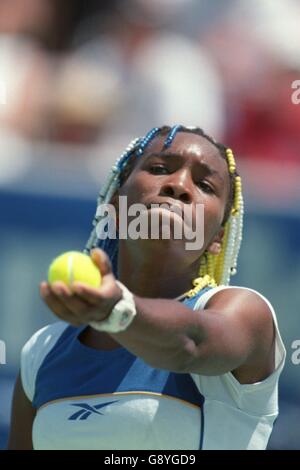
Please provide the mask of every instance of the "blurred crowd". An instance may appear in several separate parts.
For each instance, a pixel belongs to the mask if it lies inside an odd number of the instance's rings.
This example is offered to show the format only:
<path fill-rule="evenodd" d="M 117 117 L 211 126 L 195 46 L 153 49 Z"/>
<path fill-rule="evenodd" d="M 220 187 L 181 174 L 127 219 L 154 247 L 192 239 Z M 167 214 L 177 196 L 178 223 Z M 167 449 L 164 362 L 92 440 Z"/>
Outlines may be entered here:
<path fill-rule="evenodd" d="M 0 0 L 0 79 L 1 89 L 0 118 L 0 171 L 8 157 L 21 154 L 25 145 L 40 145 L 40 149 L 59 148 L 59 160 L 72 157 L 81 160 L 90 154 L 103 170 L 107 168 L 132 138 L 145 133 L 152 126 L 173 123 L 200 126 L 219 140 L 233 148 L 240 158 L 248 162 L 261 162 L 263 184 L 267 184 L 265 177 L 270 160 L 278 168 L 300 168 L 300 105 L 292 104 L 292 82 L 300 77 L 300 4 L 298 0 L 226 0 L 72 0 L 64 0 L 63 4 L 57 0 Z M 39 150 L 42 161 L 44 150 Z M 83 149 L 78 152 L 67 149 Z"/>
<path fill-rule="evenodd" d="M 37 286 L 51 257 L 70 248 L 81 249 L 87 238 L 95 208 L 96 195 L 109 169 L 131 140 L 154 126 L 169 124 L 197 125 L 234 151 L 243 180 L 246 208 L 245 241 L 236 285 L 245 285 L 263 292 L 275 304 L 288 354 L 293 341 L 299 337 L 300 195 L 300 106 L 292 102 L 293 82 L 300 79 L 300 0 L 0 0 L 0 232 L 1 254 L 0 277 L 0 338 L 7 342 L 8 367 L 1 368 L 0 448 L 5 446 L 13 384 L 19 362 L 20 349 L 33 332 L 54 320 L 39 298 Z M 270 448 L 299 448 L 299 370 L 288 360 L 282 381 L 281 412 Z"/>

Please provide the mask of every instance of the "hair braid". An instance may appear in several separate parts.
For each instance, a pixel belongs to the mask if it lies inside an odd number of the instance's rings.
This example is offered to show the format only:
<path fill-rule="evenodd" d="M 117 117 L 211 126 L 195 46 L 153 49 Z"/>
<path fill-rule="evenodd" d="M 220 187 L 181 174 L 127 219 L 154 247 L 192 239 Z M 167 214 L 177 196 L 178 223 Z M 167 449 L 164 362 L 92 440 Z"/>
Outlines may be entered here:
<path fill-rule="evenodd" d="M 145 136 L 134 139 L 117 160 L 99 194 L 97 202 L 97 210 L 100 205 L 109 203 L 114 193 L 122 184 L 127 175 L 131 171 L 133 162 L 142 155 L 150 143 L 157 136 L 167 136 L 164 143 L 164 149 L 170 146 L 178 132 L 186 132 L 196 134 L 205 138 L 219 150 L 220 156 L 226 160 L 228 167 L 230 182 L 230 193 L 223 221 L 224 234 L 220 253 L 215 255 L 206 252 L 200 257 L 199 276 L 193 282 L 193 288 L 184 295 L 191 297 L 205 287 L 209 286 L 214 287 L 221 284 L 228 285 L 230 281 L 230 277 L 236 273 L 238 255 L 242 238 L 244 208 L 241 179 L 236 170 L 236 165 L 232 150 L 217 142 L 198 127 L 188 127 L 177 125 L 172 127 L 166 126 L 160 128 L 156 127 L 150 130 Z M 96 214 L 93 221 L 93 229 L 84 251 L 88 253 L 97 246 L 101 247 L 110 257 L 115 275 L 117 276 L 118 239 L 104 239 L 98 238 L 96 228 L 101 218 Z"/>

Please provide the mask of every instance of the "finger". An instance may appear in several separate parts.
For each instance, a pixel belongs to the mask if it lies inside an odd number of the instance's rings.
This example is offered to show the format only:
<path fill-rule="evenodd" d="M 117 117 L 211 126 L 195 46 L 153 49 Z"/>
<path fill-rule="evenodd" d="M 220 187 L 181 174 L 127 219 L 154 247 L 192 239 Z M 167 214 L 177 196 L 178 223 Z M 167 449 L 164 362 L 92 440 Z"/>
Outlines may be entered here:
<path fill-rule="evenodd" d="M 89 313 L 94 307 L 94 305 L 91 305 L 86 299 L 79 297 L 72 288 L 72 292 L 67 285 L 61 282 L 55 282 L 51 287 L 51 289 L 64 306 L 65 305 L 67 309 L 82 320 L 86 317 L 87 322 L 88 320 Z"/>
<path fill-rule="evenodd" d="M 115 280 L 113 276 L 107 275 L 103 281 L 100 287 L 94 287 L 82 282 L 78 281 L 73 282 L 72 287 L 72 291 L 76 293 L 76 294 L 85 298 L 93 304 L 98 304 L 99 302 L 104 300 L 112 294 L 115 286 Z"/>
<path fill-rule="evenodd" d="M 112 266 L 109 258 L 106 253 L 102 250 L 98 248 L 93 250 L 92 249 L 91 256 L 92 259 L 99 269 L 103 277 L 107 275 L 108 274 L 112 273 Z"/>
<path fill-rule="evenodd" d="M 83 299 L 94 307 L 99 305 L 102 299 L 102 295 L 100 289 L 101 288 L 96 288 L 89 286 L 86 284 L 77 281 L 72 284 L 72 289 L 75 294 L 80 298 Z"/>
<path fill-rule="evenodd" d="M 68 309 L 54 293 L 50 290 L 50 291 L 47 295 L 42 295 L 44 301 L 51 311 L 53 313 L 62 320 L 67 322 L 75 326 L 79 326 L 81 323 L 79 319 L 69 310 Z"/>
<path fill-rule="evenodd" d="M 122 298 L 122 291 L 116 283 L 114 278 L 110 279 L 107 279 L 108 275 L 105 280 L 102 284 L 100 288 L 95 288 L 79 282 L 74 282 L 72 286 L 75 293 L 81 298 L 88 302 L 91 306 L 102 308 L 100 307 L 108 304 L 115 303 Z"/>
<path fill-rule="evenodd" d="M 44 281 L 40 286 L 40 292 L 41 296 L 46 304 L 53 313 L 61 319 L 77 327 L 82 324 L 78 318 L 70 311 L 68 309 L 61 301 L 52 291 L 49 285 Z"/>
<path fill-rule="evenodd" d="M 75 317 L 71 315 L 69 316 L 68 316 L 64 314 L 61 315 L 60 313 L 56 312 L 55 313 L 55 314 L 58 318 L 66 323 L 67 323 L 74 327 L 78 328 L 85 324 L 77 320 L 75 320 Z"/>

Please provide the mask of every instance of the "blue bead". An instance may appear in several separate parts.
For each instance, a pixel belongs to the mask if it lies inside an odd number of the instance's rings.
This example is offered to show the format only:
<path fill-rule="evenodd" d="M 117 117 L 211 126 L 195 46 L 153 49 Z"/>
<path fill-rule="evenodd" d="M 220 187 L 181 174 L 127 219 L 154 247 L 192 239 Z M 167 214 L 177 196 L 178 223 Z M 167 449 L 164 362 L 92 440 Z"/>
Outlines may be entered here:
<path fill-rule="evenodd" d="M 180 125 L 175 125 L 177 126 L 173 126 L 164 142 L 164 148 L 166 148 L 170 146 L 175 136 L 178 131 L 182 126 Z"/>
<path fill-rule="evenodd" d="M 136 153 L 137 153 L 138 156 L 141 156 L 146 148 L 150 142 L 154 137 L 160 130 L 157 126 L 156 128 L 154 128 L 146 134 L 146 135 L 143 139 Z"/>

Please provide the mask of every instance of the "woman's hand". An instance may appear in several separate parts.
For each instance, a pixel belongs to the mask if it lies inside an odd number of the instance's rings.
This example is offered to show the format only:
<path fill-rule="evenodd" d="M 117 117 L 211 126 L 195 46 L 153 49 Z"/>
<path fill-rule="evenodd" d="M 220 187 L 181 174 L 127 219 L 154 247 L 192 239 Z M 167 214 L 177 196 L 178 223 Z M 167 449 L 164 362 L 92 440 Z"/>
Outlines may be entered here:
<path fill-rule="evenodd" d="M 62 282 L 56 282 L 51 285 L 45 281 L 40 284 L 40 293 L 42 298 L 53 313 L 62 320 L 75 326 L 79 326 L 83 324 L 88 324 L 92 321 L 103 321 L 109 316 L 114 306 L 122 297 L 122 292 L 117 283 L 112 271 L 112 267 L 109 258 L 103 250 L 96 249 L 90 254 L 93 260 L 100 270 L 102 278 L 102 282 L 99 288 L 90 287 L 83 283 L 79 282 L 74 282 L 71 287 Z"/>

